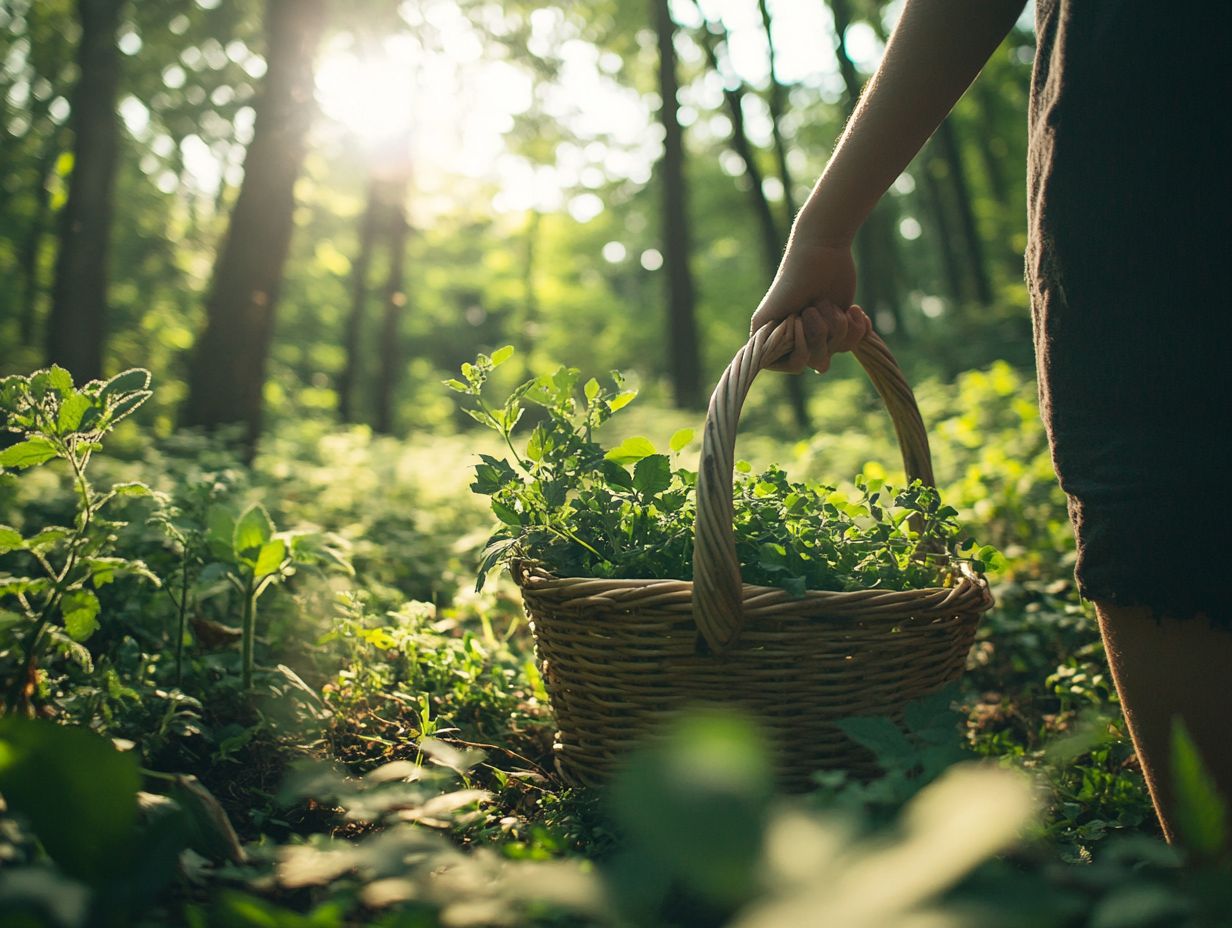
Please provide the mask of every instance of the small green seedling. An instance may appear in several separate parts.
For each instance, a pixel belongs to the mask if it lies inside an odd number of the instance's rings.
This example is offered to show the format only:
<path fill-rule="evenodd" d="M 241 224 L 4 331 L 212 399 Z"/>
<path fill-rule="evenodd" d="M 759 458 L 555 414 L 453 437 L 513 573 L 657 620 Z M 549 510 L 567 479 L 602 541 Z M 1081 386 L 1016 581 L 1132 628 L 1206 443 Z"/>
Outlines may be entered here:
<path fill-rule="evenodd" d="M 207 513 L 206 542 L 213 561 L 202 570 L 199 582 L 207 584 L 217 578 L 224 578 L 242 599 L 242 685 L 246 691 L 252 684 L 258 600 L 267 590 L 291 577 L 300 565 L 321 564 L 350 573 L 354 572 L 342 549 L 341 540 L 334 536 L 294 531 L 278 531 L 264 507 L 255 503 L 237 515 L 230 509 L 221 505 L 212 506 Z"/>

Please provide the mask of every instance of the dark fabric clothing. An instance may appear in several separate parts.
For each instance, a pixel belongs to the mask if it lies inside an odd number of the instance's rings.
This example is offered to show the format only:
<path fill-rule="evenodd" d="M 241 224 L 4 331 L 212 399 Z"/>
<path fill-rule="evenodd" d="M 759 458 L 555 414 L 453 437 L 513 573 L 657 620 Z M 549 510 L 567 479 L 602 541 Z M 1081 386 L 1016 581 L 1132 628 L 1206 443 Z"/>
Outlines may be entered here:
<path fill-rule="evenodd" d="M 1232 625 L 1225 587 L 1226 526 L 1232 513 L 1227 441 L 1232 383 L 1232 158 L 1229 38 L 1232 5 L 1216 1 L 1171 7 L 1143 0 L 1037 0 L 1037 51 L 1031 91 L 1028 166 L 1029 242 L 1026 265 L 1032 300 L 1041 408 L 1078 541 L 1077 577 L 1084 597 L 1125 606 L 1149 606 L 1159 613 L 1185 618 L 1199 612 Z"/>

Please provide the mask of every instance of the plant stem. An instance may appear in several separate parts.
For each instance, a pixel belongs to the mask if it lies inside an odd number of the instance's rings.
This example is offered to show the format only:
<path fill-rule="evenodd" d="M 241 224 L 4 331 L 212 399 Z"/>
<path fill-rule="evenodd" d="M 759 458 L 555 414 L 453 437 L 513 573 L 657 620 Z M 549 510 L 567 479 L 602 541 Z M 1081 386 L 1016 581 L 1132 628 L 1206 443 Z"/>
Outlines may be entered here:
<path fill-rule="evenodd" d="M 176 671 L 176 683 L 177 687 L 182 685 L 182 678 L 184 647 L 184 641 L 186 632 L 188 581 L 188 546 L 184 543 L 182 552 L 181 573 L 181 588 L 178 606 L 178 632 L 175 661 Z"/>
<path fill-rule="evenodd" d="M 245 593 L 242 629 L 242 686 L 245 691 L 251 689 L 254 661 L 255 618 L 256 610 L 256 594 L 253 588 L 253 582 L 250 577 Z"/>
<path fill-rule="evenodd" d="M 71 448 L 66 446 L 64 456 L 72 468 L 81 500 L 81 507 L 78 514 L 79 526 L 77 536 L 71 544 L 65 565 L 59 575 L 53 576 L 53 585 L 40 611 L 33 630 L 25 645 L 21 671 L 14 683 L 10 702 L 14 705 L 21 701 L 29 709 L 27 688 L 34 671 L 45 631 L 65 591 L 69 579 L 77 564 L 79 554 L 86 540 L 85 536 L 90 524 L 93 512 L 90 490 L 84 472 L 85 459 L 79 461 Z"/>

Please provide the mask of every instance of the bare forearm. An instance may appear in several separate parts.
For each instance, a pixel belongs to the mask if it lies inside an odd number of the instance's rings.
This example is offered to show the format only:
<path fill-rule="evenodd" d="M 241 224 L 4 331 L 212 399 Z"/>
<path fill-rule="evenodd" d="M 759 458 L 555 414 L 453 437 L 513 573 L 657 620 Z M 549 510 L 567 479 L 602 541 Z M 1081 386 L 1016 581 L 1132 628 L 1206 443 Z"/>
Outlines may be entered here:
<path fill-rule="evenodd" d="M 875 204 L 932 134 L 1009 31 L 1025 6 L 1024 0 L 908 0 L 883 57 L 821 177 L 797 219 L 792 237 L 837 244 L 849 243 Z"/>

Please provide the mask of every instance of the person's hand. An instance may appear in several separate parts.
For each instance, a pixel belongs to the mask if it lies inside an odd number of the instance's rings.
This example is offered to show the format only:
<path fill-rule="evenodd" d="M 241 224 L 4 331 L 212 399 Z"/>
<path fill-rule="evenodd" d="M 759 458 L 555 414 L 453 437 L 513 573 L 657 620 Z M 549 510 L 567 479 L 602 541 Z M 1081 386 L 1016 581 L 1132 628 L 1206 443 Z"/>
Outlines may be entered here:
<path fill-rule="evenodd" d="M 772 365 L 771 369 L 799 374 L 806 366 L 825 373 L 835 352 L 851 350 L 870 329 L 869 320 L 862 310 L 851 303 L 855 289 L 855 269 L 850 246 L 846 244 L 834 244 L 793 237 L 775 278 L 752 318 L 750 332 L 793 315 L 797 315 L 795 344 L 791 354 Z"/>

